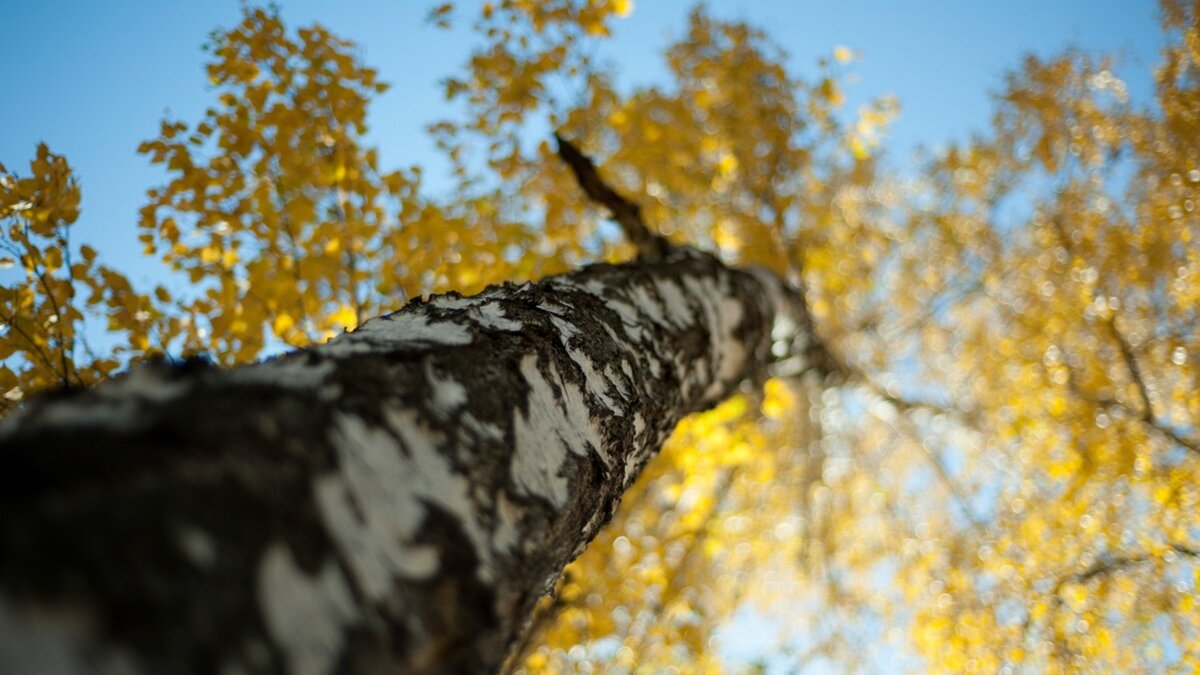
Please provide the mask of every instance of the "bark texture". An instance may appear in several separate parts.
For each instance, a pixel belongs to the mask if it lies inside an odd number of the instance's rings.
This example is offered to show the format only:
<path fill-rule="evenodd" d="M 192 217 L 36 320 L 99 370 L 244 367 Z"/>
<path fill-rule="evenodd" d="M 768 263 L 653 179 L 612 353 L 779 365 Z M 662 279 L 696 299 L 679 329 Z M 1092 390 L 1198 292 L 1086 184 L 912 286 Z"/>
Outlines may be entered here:
<path fill-rule="evenodd" d="M 729 269 L 707 255 L 678 249 L 665 260 L 595 266 L 533 284 L 493 286 L 478 296 L 441 295 L 412 304 L 324 344 L 250 366 L 225 371 L 200 365 L 144 367 L 94 390 L 62 392 L 32 402 L 0 427 L 0 672 L 268 673 L 483 672 L 495 670 L 524 625 L 535 601 L 610 517 L 618 500 L 682 416 L 711 406 L 763 372 L 775 354 L 803 352 L 804 322 L 788 321 L 788 292 L 767 274 Z"/>

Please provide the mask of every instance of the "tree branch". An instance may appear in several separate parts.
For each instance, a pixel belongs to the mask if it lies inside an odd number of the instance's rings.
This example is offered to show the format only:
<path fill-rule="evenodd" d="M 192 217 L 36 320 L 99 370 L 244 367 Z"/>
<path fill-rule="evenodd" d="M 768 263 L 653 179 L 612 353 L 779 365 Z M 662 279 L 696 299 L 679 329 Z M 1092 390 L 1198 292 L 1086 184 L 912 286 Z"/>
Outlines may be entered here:
<path fill-rule="evenodd" d="M 1111 335 L 1118 345 L 1122 358 L 1131 377 L 1137 389 L 1143 408 L 1142 416 L 1149 420 L 1155 419 L 1152 402 L 1147 384 L 1133 350 L 1132 346 L 1119 330 L 1116 324 L 1116 317 L 1114 313 L 1106 322 Z"/>
<path fill-rule="evenodd" d="M 1068 374 L 1067 384 L 1072 393 L 1085 401 L 1108 409 L 1119 410 L 1144 424 L 1150 431 L 1171 442 L 1191 452 L 1200 454 L 1200 442 L 1171 427 L 1155 416 L 1149 405 L 1149 394 L 1139 370 L 1130 369 L 1132 378 L 1138 386 L 1142 403 L 1142 410 L 1137 410 L 1115 398 L 1100 397 L 1085 393 L 1076 376 L 1074 369 L 1064 359 L 1064 365 Z M 1124 339 L 1113 325 L 1114 335 L 1124 344 Z M 1124 346 L 1122 350 L 1123 354 L 1130 347 Z M 1132 357 L 1132 351 L 1128 351 L 1129 356 L 1124 358 Z M 1134 361 L 1134 369 L 1138 365 Z"/>
<path fill-rule="evenodd" d="M 646 225 L 641 215 L 640 207 L 622 196 L 604 182 L 593 162 L 568 140 L 555 132 L 559 156 L 570 167 L 578 182 L 589 198 L 607 208 L 613 220 L 619 224 L 626 238 L 635 248 L 640 259 L 659 260 L 666 258 L 673 245 L 663 237 L 652 232 Z"/>
<path fill-rule="evenodd" d="M 1142 554 L 1116 557 L 1107 557 L 1076 573 L 1064 576 L 1057 581 L 1054 588 L 1055 596 L 1066 583 L 1086 583 L 1096 578 L 1134 566 L 1159 559 L 1162 557 L 1147 553 Z M 1167 545 L 1171 552 L 1191 558 L 1200 558 L 1200 551 L 1185 545 L 1175 543 Z"/>

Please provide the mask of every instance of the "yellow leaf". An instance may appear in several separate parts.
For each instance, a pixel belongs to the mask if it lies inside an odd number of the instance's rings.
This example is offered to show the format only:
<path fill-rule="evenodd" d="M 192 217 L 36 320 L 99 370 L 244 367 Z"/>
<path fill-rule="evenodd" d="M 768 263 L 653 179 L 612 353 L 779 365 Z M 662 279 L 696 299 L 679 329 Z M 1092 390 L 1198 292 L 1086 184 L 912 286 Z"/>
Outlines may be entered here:
<path fill-rule="evenodd" d="M 346 305 L 342 305 L 338 310 L 332 313 L 329 317 L 329 322 L 333 324 L 338 324 L 347 328 L 354 328 L 357 324 L 357 313 L 353 307 Z"/>
<path fill-rule="evenodd" d="M 714 241 L 718 248 L 724 251 L 737 252 L 741 247 L 741 240 L 736 231 L 725 224 L 716 228 L 713 235 Z"/>
<path fill-rule="evenodd" d="M 830 106 L 837 107 L 843 103 L 844 97 L 837 84 L 833 79 L 826 78 L 818 85 L 818 94 L 826 100 L 827 100 Z"/>
<path fill-rule="evenodd" d="M 291 328 L 295 325 L 295 321 L 293 317 L 287 314 L 280 313 L 274 318 L 273 325 L 274 332 L 278 336 L 282 336 Z"/>
<path fill-rule="evenodd" d="M 717 166 L 718 174 L 723 178 L 731 175 L 738 169 L 738 159 L 732 154 L 727 152 L 722 154 Z"/>
<path fill-rule="evenodd" d="M 1169 485 L 1160 485 L 1154 489 L 1154 501 L 1161 505 L 1164 505 L 1171 501 L 1173 492 Z"/>
<path fill-rule="evenodd" d="M 859 137 L 855 136 L 849 140 L 849 145 L 851 152 L 856 159 L 863 160 L 869 157 L 869 151 L 865 142 Z"/>
<path fill-rule="evenodd" d="M 777 418 L 782 416 L 790 410 L 795 403 L 795 397 L 788 385 L 777 379 L 771 379 L 766 382 L 764 389 L 764 399 L 762 405 L 763 414 Z"/>
<path fill-rule="evenodd" d="M 61 248 L 51 247 L 45 250 L 45 264 L 47 271 L 54 271 L 62 267 L 63 261 Z"/>

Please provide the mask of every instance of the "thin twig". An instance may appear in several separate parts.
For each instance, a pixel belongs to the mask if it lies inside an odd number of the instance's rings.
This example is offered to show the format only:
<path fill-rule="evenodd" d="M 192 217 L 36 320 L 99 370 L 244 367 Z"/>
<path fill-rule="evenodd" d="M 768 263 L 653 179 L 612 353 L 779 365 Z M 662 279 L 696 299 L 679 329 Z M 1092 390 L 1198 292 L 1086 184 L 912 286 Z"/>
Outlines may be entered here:
<path fill-rule="evenodd" d="M 1113 338 L 1117 342 L 1128 371 L 1138 390 L 1143 409 L 1138 417 L 1149 427 L 1176 444 L 1193 452 L 1200 453 L 1200 443 L 1186 437 L 1160 420 L 1154 412 L 1148 385 L 1138 362 L 1132 346 L 1116 326 L 1115 315 L 1107 322 Z M 1122 405 L 1114 401 L 1110 404 Z"/>
<path fill-rule="evenodd" d="M 70 369 L 67 343 L 63 326 L 65 320 L 54 293 L 46 278 L 46 271 L 40 261 L 42 257 L 39 252 L 38 260 L 34 260 L 34 267 L 33 272 L 42 287 L 54 313 L 55 321 L 55 327 L 57 331 L 62 372 L 60 374 L 61 385 L 65 388 L 70 386 Z M 27 222 L 24 227 L 26 242 L 30 237 L 30 228 Z M 69 248 L 65 244 L 63 248 Z"/>
<path fill-rule="evenodd" d="M 933 404 L 918 402 L 910 402 L 881 390 L 868 378 L 864 374 L 861 378 L 874 393 L 890 404 L 900 413 L 899 418 L 909 427 L 912 436 L 964 518 L 977 533 L 983 534 L 986 526 L 977 516 L 971 507 L 967 493 L 950 472 L 939 454 L 922 440 L 916 424 L 909 415 L 919 409 L 942 413 L 955 412 Z M 895 430 L 895 425 L 885 420 Z"/>
<path fill-rule="evenodd" d="M 1112 573 L 1128 567 L 1134 566 L 1160 559 L 1162 557 L 1147 553 L 1137 555 L 1114 557 L 1107 557 L 1076 573 L 1065 575 L 1057 580 L 1054 587 L 1054 593 L 1057 594 L 1066 583 L 1086 583 L 1097 577 Z M 1191 558 L 1200 558 L 1200 551 L 1182 544 L 1173 543 L 1168 545 L 1169 551 Z"/>
<path fill-rule="evenodd" d="M 44 365 L 53 373 L 55 369 L 53 360 L 28 332 L 23 329 L 16 321 L 16 317 L 7 315 L 0 313 L 0 321 L 6 326 L 15 331 L 32 347 L 34 351 L 41 359 Z"/>
<path fill-rule="evenodd" d="M 1143 409 L 1139 411 L 1115 398 L 1095 396 L 1084 391 L 1077 379 L 1074 369 L 1064 361 L 1068 376 L 1067 384 L 1071 392 L 1086 402 L 1111 410 L 1118 410 L 1132 418 L 1140 421 L 1151 431 L 1171 442 L 1191 452 L 1200 454 L 1200 442 L 1171 427 L 1157 417 L 1150 406 L 1148 391 L 1136 360 L 1127 362 L 1131 375 L 1139 389 Z M 1122 345 L 1121 349 L 1124 354 L 1128 348 L 1128 355 L 1123 358 L 1129 359 L 1133 357 L 1132 349 L 1113 325 L 1114 336 Z"/>
<path fill-rule="evenodd" d="M 1153 406 L 1148 387 L 1130 343 L 1119 330 L 1116 324 L 1116 317 L 1115 312 L 1106 323 L 1113 338 L 1117 343 L 1127 369 L 1137 388 L 1143 407 L 1143 416 L 1149 419 L 1154 419 Z"/>
<path fill-rule="evenodd" d="M 1115 557 L 1105 553 L 1102 559 L 1080 571 L 1063 575 L 1056 579 L 1050 592 L 1051 602 L 1051 619 L 1062 607 L 1064 600 L 1061 594 L 1062 588 L 1069 583 L 1088 584 L 1094 579 L 1118 572 L 1128 568 L 1163 559 L 1163 557 L 1148 553 Z M 1169 551 L 1191 558 L 1200 558 L 1200 550 L 1181 544 L 1173 543 L 1168 545 Z M 1022 623 L 1022 635 L 1027 636 L 1035 620 L 1030 612 Z"/>
<path fill-rule="evenodd" d="M 547 602 L 538 602 L 535 606 L 532 617 L 521 638 L 510 650 L 499 671 L 501 675 L 511 675 L 521 668 L 531 654 L 535 638 L 540 638 L 545 631 L 550 629 L 564 610 L 579 606 L 579 603 L 563 598 L 562 592 L 566 585 L 571 582 L 571 572 L 567 568 L 559 578 Z"/>

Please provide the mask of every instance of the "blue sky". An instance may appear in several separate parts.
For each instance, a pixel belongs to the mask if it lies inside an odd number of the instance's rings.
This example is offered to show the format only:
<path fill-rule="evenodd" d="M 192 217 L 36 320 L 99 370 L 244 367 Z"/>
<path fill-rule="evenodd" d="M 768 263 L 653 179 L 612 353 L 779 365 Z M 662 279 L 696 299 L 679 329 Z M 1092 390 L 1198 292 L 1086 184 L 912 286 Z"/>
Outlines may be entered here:
<path fill-rule="evenodd" d="M 159 263 L 143 259 L 136 241 L 135 215 L 147 189 L 164 178 L 134 151 L 140 141 L 152 137 L 164 112 L 194 123 L 213 97 L 202 70 L 201 45 L 214 27 L 233 25 L 241 13 L 237 0 L 182 2 L 0 0 L 3 18 L 0 33 L 0 163 L 23 174 L 39 140 L 69 158 L 84 188 L 83 214 L 75 229 L 76 241 L 93 243 L 107 262 L 131 272 L 135 281 L 150 282 L 161 275 Z M 811 72 L 817 59 L 843 44 L 862 54 L 848 98 L 850 107 L 882 93 L 897 94 L 903 108 L 887 146 L 894 157 L 907 157 L 915 146 L 935 147 L 984 127 L 990 113 L 989 94 L 1026 51 L 1049 55 L 1069 45 L 1122 54 L 1135 98 L 1145 98 L 1151 90 L 1149 75 L 1161 44 L 1155 3 L 1144 0 L 1009 0 L 1003 3 L 944 0 L 823 0 L 715 0 L 708 5 L 719 16 L 744 18 L 766 28 L 787 49 L 798 72 Z M 432 1 L 346 0 L 338 3 L 309 0 L 281 0 L 282 14 L 291 27 L 318 21 L 361 46 L 362 59 L 395 86 L 372 107 L 370 139 L 379 146 L 385 167 L 418 164 L 428 167 L 434 187 L 444 166 L 422 128 L 446 112 L 438 82 L 464 63 L 472 41 L 463 20 L 455 31 L 441 31 L 423 21 Z M 617 23 L 615 36 L 600 54 L 619 69 L 624 85 L 656 81 L 664 75 L 659 53 L 670 37 L 680 35 L 691 1 L 639 0 L 632 15 Z M 460 3 L 462 16 L 473 15 L 472 3 Z"/>

